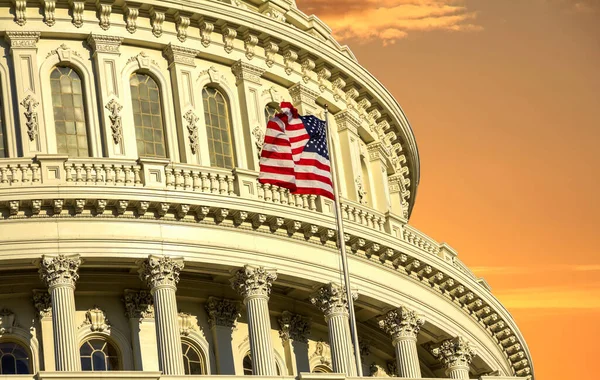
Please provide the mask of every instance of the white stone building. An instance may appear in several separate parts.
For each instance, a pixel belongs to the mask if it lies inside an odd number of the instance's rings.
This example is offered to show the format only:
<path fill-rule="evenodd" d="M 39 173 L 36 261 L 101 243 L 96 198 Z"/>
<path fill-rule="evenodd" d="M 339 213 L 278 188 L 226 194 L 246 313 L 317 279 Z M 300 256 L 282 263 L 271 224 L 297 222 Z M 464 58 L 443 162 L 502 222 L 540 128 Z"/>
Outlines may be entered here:
<path fill-rule="evenodd" d="M 418 378 L 534 378 L 530 354 L 515 322 L 490 291 L 485 281 L 474 276 L 447 244 L 434 241 L 408 224 L 419 181 L 419 158 L 413 133 L 401 108 L 385 88 L 358 63 L 350 50 L 333 40 L 330 29 L 317 18 L 301 13 L 292 0 L 131 1 L 127 0 L 0 0 L 0 168 L 0 374 L 13 379 L 169 379 L 178 376 L 263 376 L 319 380 L 357 376 L 349 334 L 346 300 L 340 290 L 340 269 L 332 202 L 319 197 L 290 195 L 285 189 L 257 184 L 258 157 L 266 122 L 281 99 L 291 100 L 302 113 L 323 116 L 323 106 L 328 103 L 339 172 L 352 283 L 359 298 L 355 301 L 363 376 Z"/>

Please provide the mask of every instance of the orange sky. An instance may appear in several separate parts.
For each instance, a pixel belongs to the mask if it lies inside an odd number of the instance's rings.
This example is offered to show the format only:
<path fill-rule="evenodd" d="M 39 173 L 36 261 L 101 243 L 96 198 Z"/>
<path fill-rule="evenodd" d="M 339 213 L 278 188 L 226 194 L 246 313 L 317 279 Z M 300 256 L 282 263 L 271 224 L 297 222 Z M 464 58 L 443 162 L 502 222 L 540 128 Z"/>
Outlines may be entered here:
<path fill-rule="evenodd" d="M 307 13 L 313 13 L 330 25 L 341 42 L 348 44 L 359 59 L 395 96 L 410 120 L 417 139 L 421 160 L 421 182 L 411 223 L 439 241 L 445 241 L 458 250 L 460 259 L 491 284 L 494 293 L 514 315 L 531 349 L 537 380 L 593 380 L 600 334 L 600 203 L 598 195 L 600 176 L 600 0 L 297 0 L 298 6 Z"/>

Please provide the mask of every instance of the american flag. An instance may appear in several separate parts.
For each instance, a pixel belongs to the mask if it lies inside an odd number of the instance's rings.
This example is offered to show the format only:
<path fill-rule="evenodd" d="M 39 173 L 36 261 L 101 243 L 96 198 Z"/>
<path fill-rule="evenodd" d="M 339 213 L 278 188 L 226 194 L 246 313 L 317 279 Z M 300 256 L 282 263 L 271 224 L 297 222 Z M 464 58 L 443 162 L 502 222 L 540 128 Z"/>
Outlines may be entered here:
<path fill-rule="evenodd" d="M 321 195 L 333 199 L 333 192 L 325 122 L 313 116 L 299 116 L 297 111 L 289 102 L 281 102 L 281 112 L 268 121 L 260 162 L 259 183 L 270 184 L 289 189 L 293 194 L 308 194 Z"/>

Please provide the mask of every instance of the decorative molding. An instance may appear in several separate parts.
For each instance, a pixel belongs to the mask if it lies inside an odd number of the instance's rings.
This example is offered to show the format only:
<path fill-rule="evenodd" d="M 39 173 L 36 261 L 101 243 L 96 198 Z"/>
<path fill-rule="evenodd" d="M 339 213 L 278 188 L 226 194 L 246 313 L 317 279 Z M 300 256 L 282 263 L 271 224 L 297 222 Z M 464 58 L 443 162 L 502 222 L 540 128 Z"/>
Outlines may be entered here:
<path fill-rule="evenodd" d="M 183 258 L 173 258 L 165 256 L 160 256 L 150 255 L 147 259 L 142 262 L 139 272 L 140 279 L 151 289 L 162 286 L 176 287 L 176 286 L 179 281 L 179 275 L 184 266 Z"/>
<path fill-rule="evenodd" d="M 199 121 L 199 117 L 194 114 L 193 110 L 189 110 L 184 114 L 183 119 L 187 122 L 186 126 L 188 133 L 188 137 L 191 151 L 194 155 L 198 152 L 199 146 L 198 127 L 197 122 Z"/>
<path fill-rule="evenodd" d="M 179 333 L 184 336 L 188 336 L 194 331 L 199 331 L 198 322 L 196 317 L 188 313 L 183 312 L 179 312 L 178 317 Z"/>
<path fill-rule="evenodd" d="M 367 196 L 367 191 L 364 189 L 362 176 L 360 175 L 356 177 L 355 182 L 357 191 L 358 199 L 360 204 L 364 205 L 368 204 L 366 194 Z"/>
<path fill-rule="evenodd" d="M 278 53 L 279 49 L 278 43 L 276 42 L 271 38 L 266 38 L 264 41 L 265 61 L 266 65 L 270 68 L 274 65 L 275 61 L 274 59 L 276 54 Z"/>
<path fill-rule="evenodd" d="M 261 85 L 261 77 L 265 71 L 265 70 L 261 68 L 239 60 L 235 62 L 232 66 L 232 71 L 236 78 L 236 85 L 238 85 L 244 81 L 248 81 L 257 84 Z"/>
<path fill-rule="evenodd" d="M 16 322 L 16 317 L 14 312 L 5 308 L 0 310 L 0 335 L 9 334 L 13 332 L 13 327 L 19 326 Z"/>
<path fill-rule="evenodd" d="M 38 113 L 34 110 L 40 103 L 31 95 L 27 95 L 20 103 L 21 106 L 25 108 L 24 115 L 26 120 L 27 132 L 30 141 L 34 141 L 38 137 L 39 133 Z"/>
<path fill-rule="evenodd" d="M 310 363 L 316 362 L 320 365 L 324 365 L 330 367 L 332 366 L 331 351 L 330 345 L 327 343 L 322 341 L 318 341 L 315 345 L 315 351 L 310 355 L 309 360 Z"/>
<path fill-rule="evenodd" d="M 111 134 L 114 144 L 118 145 L 123 141 L 123 137 L 122 120 L 120 113 L 123 108 L 116 99 L 112 99 L 104 106 L 109 112 L 108 116 L 110 121 Z"/>
<path fill-rule="evenodd" d="M 213 297 L 209 297 L 206 305 L 206 309 L 208 316 L 208 321 L 210 328 L 214 328 L 216 326 L 220 326 L 227 327 L 233 330 L 236 328 L 237 322 L 241 315 L 241 306 L 240 302 L 232 300 Z"/>
<path fill-rule="evenodd" d="M 79 28 L 82 27 L 83 23 L 83 14 L 85 6 L 85 0 L 83 1 L 79 1 L 69 0 L 69 5 L 72 17 L 72 23 L 75 27 Z"/>
<path fill-rule="evenodd" d="M 321 67 L 317 68 L 317 75 L 319 86 L 319 90 L 323 92 L 327 89 L 326 83 L 328 83 L 329 79 L 332 75 L 330 70 L 326 67 L 322 65 Z"/>
<path fill-rule="evenodd" d="M 126 3 L 124 6 L 125 17 L 126 25 L 126 29 L 129 33 L 134 34 L 137 30 L 137 19 L 139 15 L 139 7 L 132 6 Z"/>
<path fill-rule="evenodd" d="M 56 0 L 43 0 L 42 3 L 43 10 L 44 16 L 44 23 L 50 27 L 52 27 L 55 23 L 55 16 Z"/>
<path fill-rule="evenodd" d="M 237 33 L 236 29 L 225 24 L 221 28 L 221 32 L 223 40 L 225 52 L 229 54 L 233 51 L 234 47 L 234 41 L 237 35 Z"/>
<path fill-rule="evenodd" d="M 292 48 L 288 47 L 287 47 L 284 52 L 283 57 L 284 59 L 285 71 L 287 75 L 291 75 L 294 69 L 294 64 L 298 59 L 298 55 Z"/>
<path fill-rule="evenodd" d="M 55 256 L 43 255 L 39 263 L 39 272 L 40 277 L 49 288 L 61 286 L 69 286 L 74 287 L 79 277 L 78 271 L 81 261 L 79 255 L 71 255 L 67 256 L 60 254 Z"/>
<path fill-rule="evenodd" d="M 163 32 L 163 25 L 165 18 L 165 12 L 162 8 L 150 7 L 150 19 L 152 28 L 152 32 L 155 37 L 161 37 Z"/>
<path fill-rule="evenodd" d="M 187 30 L 190 25 L 191 20 L 190 19 L 189 15 L 181 13 L 182 12 L 176 12 L 175 15 L 175 20 L 177 35 L 177 37 L 180 42 L 184 42 L 187 38 Z"/>
<path fill-rule="evenodd" d="M 361 357 L 364 358 L 370 355 L 371 351 L 371 341 L 367 339 L 365 339 L 359 338 L 359 352 Z"/>
<path fill-rule="evenodd" d="M 260 7 L 259 10 L 260 13 L 272 19 L 283 23 L 287 21 L 286 20 L 285 15 L 286 11 L 270 2 L 267 2 Z"/>
<path fill-rule="evenodd" d="M 258 159 L 260 159 L 261 154 L 264 143 L 265 133 L 264 128 L 260 126 L 256 126 L 252 131 L 255 147 L 256 145 Z"/>
<path fill-rule="evenodd" d="M 277 279 L 276 271 L 262 267 L 257 267 L 246 265 L 243 268 L 238 270 L 230 281 L 233 289 L 245 298 L 258 296 L 262 297 L 269 297 L 271 292 L 272 283 Z"/>
<path fill-rule="evenodd" d="M 146 51 L 142 51 L 136 55 L 129 58 L 127 62 L 127 63 L 136 62 L 140 68 L 149 68 L 150 66 L 151 65 L 158 66 L 158 62 L 157 62 L 149 57 L 145 52 Z"/>
<path fill-rule="evenodd" d="M 208 47 L 210 45 L 211 41 L 211 35 L 214 30 L 214 23 L 201 19 L 199 23 L 199 28 L 201 40 L 201 42 L 204 47 Z"/>
<path fill-rule="evenodd" d="M 258 37 L 248 32 L 247 32 L 243 35 L 244 45 L 245 51 L 246 51 L 245 55 L 248 60 L 252 60 L 255 55 L 255 48 L 257 45 L 259 41 Z"/>
<path fill-rule="evenodd" d="M 338 132 L 348 130 L 352 132 L 353 134 L 358 135 L 358 130 L 361 125 L 361 121 L 354 114 L 348 110 L 344 110 L 334 115 L 335 120 L 338 128 Z"/>
<path fill-rule="evenodd" d="M 204 76 L 208 76 L 209 78 L 210 83 L 214 83 L 218 84 L 223 83 L 227 83 L 227 81 L 226 77 L 222 74 L 213 66 L 212 66 L 207 69 L 200 72 L 199 74 L 199 78 L 200 78 Z"/>
<path fill-rule="evenodd" d="M 19 26 L 23 26 L 26 24 L 27 20 L 26 14 L 27 8 L 27 0 L 12 0 L 14 4 L 15 14 L 14 20 Z"/>
<path fill-rule="evenodd" d="M 288 311 L 284 311 L 278 320 L 280 328 L 279 332 L 280 338 L 284 341 L 292 340 L 304 343 L 308 343 L 308 336 L 310 335 L 311 323 L 311 319 L 297 314 L 294 314 Z"/>
<path fill-rule="evenodd" d="M 343 88 L 346 86 L 346 82 L 338 73 L 332 83 L 332 87 L 334 94 L 334 99 L 337 101 L 341 98 L 344 93 L 343 92 Z"/>
<path fill-rule="evenodd" d="M 301 62 L 302 76 L 304 83 L 308 83 L 309 82 L 311 78 L 311 74 L 314 70 L 316 66 L 314 60 L 310 58 L 305 56 L 306 57 L 303 57 Z"/>
<path fill-rule="evenodd" d="M 100 0 L 97 0 L 96 3 L 97 14 L 99 21 L 99 26 L 104 30 L 108 30 L 110 27 L 110 17 L 112 10 L 112 3 L 107 3 Z"/>
<path fill-rule="evenodd" d="M 10 45 L 11 49 L 27 48 L 31 48 L 33 49 L 37 47 L 37 43 L 39 40 L 41 33 L 36 31 L 6 31 L 5 34 L 5 39 Z"/>
<path fill-rule="evenodd" d="M 195 58 L 199 52 L 198 50 L 180 46 L 174 45 L 170 43 L 163 49 L 163 54 L 167 60 L 170 65 L 174 63 L 187 65 L 190 66 L 195 67 Z"/>
<path fill-rule="evenodd" d="M 38 318 L 52 317 L 52 312 L 51 297 L 47 289 L 43 290 L 38 289 L 34 289 L 32 298 L 34 306 L 38 313 Z"/>
<path fill-rule="evenodd" d="M 314 293 L 310 297 L 310 302 L 322 311 L 327 319 L 332 316 L 338 314 L 348 314 L 348 302 L 345 288 L 343 288 L 338 284 L 331 282 L 321 287 Z M 357 299 L 357 293 L 352 293 L 353 299 Z"/>
<path fill-rule="evenodd" d="M 105 312 L 99 308 L 95 304 L 94 307 L 86 312 L 84 322 L 79 327 L 89 326 L 92 332 L 103 332 L 109 330 L 111 326 L 110 322 L 106 316 Z"/>
<path fill-rule="evenodd" d="M 135 290 L 125 289 L 123 300 L 125 304 L 125 314 L 127 318 L 142 319 L 154 318 L 153 297 L 149 291 L 141 290 Z"/>
<path fill-rule="evenodd" d="M 46 58 L 50 58 L 53 54 L 58 56 L 60 61 L 70 61 L 70 59 L 71 55 L 75 56 L 79 58 L 84 59 L 83 58 L 80 53 L 71 49 L 67 45 L 63 43 L 56 49 L 52 50 L 47 54 Z"/>
<path fill-rule="evenodd" d="M 91 48 L 94 54 L 99 53 L 119 53 L 119 49 L 122 43 L 123 39 L 122 37 L 113 36 L 105 35 L 100 35 L 91 33 L 87 38 L 87 42 Z"/>
<path fill-rule="evenodd" d="M 429 348 L 431 354 L 441 362 L 447 370 L 457 368 L 469 368 L 470 365 L 475 354 L 474 350 L 471 348 L 470 343 L 460 336 L 455 338 L 447 339 L 436 345 Z"/>
<path fill-rule="evenodd" d="M 389 335 L 391 336 L 394 342 L 399 339 L 406 338 L 416 339 L 417 335 L 426 320 L 423 317 L 413 310 L 409 309 L 404 306 L 402 306 L 394 310 L 391 310 L 378 320 L 378 326 Z"/>
<path fill-rule="evenodd" d="M 316 99 L 320 96 L 317 92 L 311 89 L 303 84 L 299 82 L 294 85 L 288 89 L 293 104 L 298 105 L 302 104 L 309 105 L 315 105 Z"/>

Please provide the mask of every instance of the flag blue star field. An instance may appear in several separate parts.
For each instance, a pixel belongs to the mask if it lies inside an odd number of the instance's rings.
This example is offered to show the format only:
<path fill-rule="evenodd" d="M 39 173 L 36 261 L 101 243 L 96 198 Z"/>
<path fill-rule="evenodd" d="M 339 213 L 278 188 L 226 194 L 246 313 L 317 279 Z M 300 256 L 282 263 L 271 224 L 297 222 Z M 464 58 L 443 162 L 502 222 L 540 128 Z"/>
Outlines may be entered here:
<path fill-rule="evenodd" d="M 268 121 L 263 147 L 261 153 L 259 183 L 275 185 L 288 189 L 294 194 L 309 194 L 320 195 L 334 199 L 326 131 L 326 123 L 314 116 L 299 116 L 297 111 L 289 102 L 281 102 L 281 112 Z"/>

